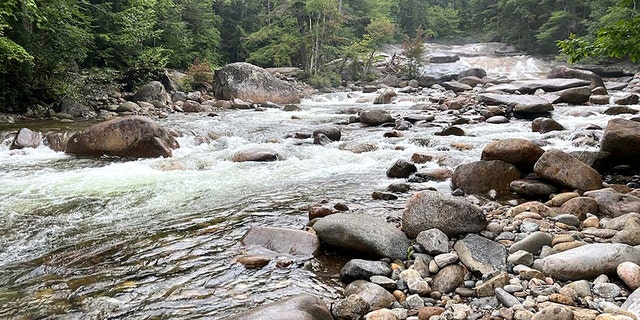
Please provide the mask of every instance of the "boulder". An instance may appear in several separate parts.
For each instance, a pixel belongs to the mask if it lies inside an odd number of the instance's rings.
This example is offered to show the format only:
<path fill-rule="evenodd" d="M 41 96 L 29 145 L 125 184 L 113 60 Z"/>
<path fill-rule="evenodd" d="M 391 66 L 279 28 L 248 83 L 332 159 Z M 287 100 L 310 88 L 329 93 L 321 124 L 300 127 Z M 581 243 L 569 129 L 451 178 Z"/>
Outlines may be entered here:
<path fill-rule="evenodd" d="M 152 81 L 139 88 L 133 97 L 132 100 L 136 102 L 141 101 L 152 103 L 156 102 L 164 105 L 168 105 L 171 101 L 170 95 L 166 91 L 164 87 L 161 82 L 157 81 Z"/>
<path fill-rule="evenodd" d="M 513 95 L 493 93 L 485 93 L 477 95 L 479 102 L 483 102 L 490 105 L 499 105 L 503 104 L 513 108 L 515 113 L 517 112 L 516 116 L 523 116 L 525 117 L 529 114 L 534 114 L 545 113 L 553 110 L 552 104 L 547 100 L 541 97 L 530 95 Z"/>
<path fill-rule="evenodd" d="M 28 148 L 37 148 L 41 144 L 42 140 L 41 134 L 39 132 L 35 132 L 27 128 L 22 128 L 18 130 L 18 131 L 14 139 L 9 148 L 10 150 Z"/>
<path fill-rule="evenodd" d="M 558 102 L 562 102 L 570 104 L 581 104 L 589 102 L 589 99 L 591 95 L 591 88 L 588 86 L 581 86 L 583 87 L 578 87 L 566 89 L 562 90 L 557 93 L 559 97 Z"/>
<path fill-rule="evenodd" d="M 611 188 L 606 188 L 604 189 L 596 190 L 585 192 L 584 196 L 592 198 L 597 202 L 599 211 L 606 216 L 617 217 L 633 212 L 640 212 L 640 198 L 629 194 L 621 193 Z"/>
<path fill-rule="evenodd" d="M 621 96 L 614 97 L 613 102 L 614 104 L 621 105 L 629 105 L 636 104 L 639 102 L 640 98 L 637 94 L 632 93 L 628 93 Z"/>
<path fill-rule="evenodd" d="M 512 139 L 502 139 L 489 144 L 482 150 L 481 160 L 500 160 L 512 164 L 517 167 L 520 171 L 525 173 L 533 171 L 533 166 L 544 152 L 544 150 L 537 145 L 525 139 L 510 138 Z"/>
<path fill-rule="evenodd" d="M 637 163 L 640 158 L 640 122 L 637 122 L 620 118 L 616 118 L 609 121 L 603 135 L 600 149 L 601 151 L 610 153 L 610 159 L 614 160 L 616 163 L 631 164 Z"/>
<path fill-rule="evenodd" d="M 370 306 L 372 310 L 376 310 L 384 308 L 390 307 L 396 300 L 392 294 L 382 287 L 376 284 L 363 280 L 357 280 L 350 283 L 344 290 L 344 296 L 349 296 L 355 294 L 363 298 Z M 276 317 L 272 319 L 280 319 L 280 317 Z"/>
<path fill-rule="evenodd" d="M 266 162 L 282 160 L 284 159 L 284 156 L 279 152 L 273 149 L 265 147 L 254 147 L 239 151 L 233 155 L 231 160 L 234 162 Z"/>
<path fill-rule="evenodd" d="M 372 126 L 376 126 L 384 124 L 384 123 L 393 122 L 394 120 L 388 112 L 382 109 L 373 109 L 369 110 L 365 110 L 361 112 L 359 118 L 361 123 L 365 125 Z"/>
<path fill-rule="evenodd" d="M 336 141 L 340 141 L 341 137 L 341 133 L 340 129 L 334 126 L 329 125 L 325 125 L 318 128 L 314 131 L 312 135 L 314 139 L 314 144 L 326 144 L 324 143 L 320 143 L 322 139 L 322 135 L 328 139 L 328 142 Z"/>
<path fill-rule="evenodd" d="M 416 238 L 416 243 L 420 245 L 425 253 L 432 255 L 436 255 L 449 252 L 449 239 L 446 234 L 436 228 L 422 231 L 418 234 Z"/>
<path fill-rule="evenodd" d="M 338 213 L 322 218 L 312 226 L 322 241 L 332 246 L 344 249 L 363 253 L 378 257 L 388 257 L 394 259 L 406 259 L 409 242 L 408 238 L 398 229 L 379 218 L 361 214 L 350 214 Z"/>
<path fill-rule="evenodd" d="M 421 191 L 412 196 L 409 200 L 403 213 L 402 220 L 403 231 L 411 238 L 415 238 L 420 232 L 431 229 L 436 228 L 440 230 L 449 236 L 455 236 L 467 233 L 473 233 L 482 231 L 488 225 L 484 214 L 480 208 L 468 202 L 463 199 L 457 198 L 434 191 Z"/>
<path fill-rule="evenodd" d="M 93 107 L 89 105 L 80 102 L 71 98 L 64 98 L 60 104 L 60 111 L 59 113 L 71 115 L 74 118 L 93 118 L 97 116 L 97 114 Z"/>
<path fill-rule="evenodd" d="M 414 164 L 402 159 L 398 159 L 386 172 L 387 177 L 392 178 L 407 178 L 418 170 Z"/>
<path fill-rule="evenodd" d="M 288 254 L 298 256 L 314 256 L 320 251 L 320 241 L 317 235 L 306 231 L 282 228 L 256 226 L 252 226 L 248 232 L 243 237 L 241 241 L 244 245 L 258 245 L 275 252 Z"/>
<path fill-rule="evenodd" d="M 214 78 L 213 87 L 216 99 L 231 100 L 237 98 L 259 104 L 269 101 L 278 104 L 295 104 L 299 103 L 303 96 L 302 92 L 294 87 L 291 83 L 279 79 L 271 73 L 264 69 L 254 65 L 244 62 L 236 62 L 224 66 L 214 72 Z"/>
<path fill-rule="evenodd" d="M 554 131 L 562 131 L 567 129 L 556 121 L 550 118 L 544 117 L 540 117 L 533 120 L 531 126 L 532 132 L 538 132 L 543 134 Z"/>
<path fill-rule="evenodd" d="M 556 66 L 548 73 L 547 78 L 550 79 L 581 79 L 589 82 L 587 85 L 592 89 L 598 87 L 605 87 L 604 83 L 601 77 L 597 74 L 591 71 L 585 70 L 575 69 L 565 66 Z"/>
<path fill-rule="evenodd" d="M 625 244 L 613 243 L 600 243 L 596 244 L 587 244 L 573 249 L 550 255 L 542 259 L 537 260 L 534 264 L 534 268 L 538 269 L 546 275 L 559 280 L 565 281 L 569 280 L 592 279 L 602 274 L 610 275 L 614 275 L 619 264 L 628 261 L 636 263 L 640 263 L 640 249 Z"/>
<path fill-rule="evenodd" d="M 568 213 L 577 216 L 581 221 L 586 219 L 587 213 L 597 215 L 599 210 L 597 201 L 592 198 L 588 197 L 583 197 L 581 196 L 570 199 L 561 205 L 559 213 Z"/>
<path fill-rule="evenodd" d="M 555 92 L 571 88 L 587 86 L 591 83 L 589 81 L 578 79 L 563 79 L 555 78 L 553 79 L 544 79 L 522 80 L 497 85 L 487 88 L 487 91 L 514 93 L 518 92 L 522 94 L 532 94 L 541 89 L 546 92 Z"/>
<path fill-rule="evenodd" d="M 458 254 L 460 260 L 471 272 L 478 272 L 484 275 L 491 274 L 497 271 L 506 271 L 506 250 L 504 246 L 479 235 L 474 234 L 470 234 L 455 243 L 454 248 Z"/>
<path fill-rule="evenodd" d="M 358 259 L 352 259 L 346 263 L 340 271 L 340 278 L 343 283 L 347 284 L 356 280 L 369 280 L 373 276 L 390 276 L 392 271 L 390 265 L 383 261 L 373 261 Z"/>
<path fill-rule="evenodd" d="M 374 100 L 374 104 L 390 104 L 393 98 L 397 96 L 397 94 L 393 89 L 389 88 L 388 88 Z"/>
<path fill-rule="evenodd" d="M 586 191 L 590 190 L 599 189 L 602 185 L 601 175 L 594 169 L 585 164 L 562 151 L 556 149 L 552 149 L 545 152 L 536 163 L 534 166 L 534 172 L 540 177 L 565 186 Z"/>
<path fill-rule="evenodd" d="M 226 318 L 228 320 L 269 320 L 273 319 L 292 320 L 333 320 L 333 317 L 324 302 L 318 297 L 306 294 L 302 294 L 296 296 L 285 298 L 269 304 L 252 308 L 245 312 Z"/>
<path fill-rule="evenodd" d="M 451 63 L 460 60 L 460 58 L 457 54 L 453 53 L 444 52 L 436 51 L 436 52 L 429 53 L 431 54 L 426 59 L 428 63 Z"/>
<path fill-rule="evenodd" d="M 494 160 L 486 161 L 483 160 L 461 165 L 456 168 L 453 174 L 451 183 L 453 189 L 460 188 L 467 194 L 485 194 L 493 190 L 499 195 L 506 195 L 510 194 L 510 183 L 515 180 L 520 179 L 521 173 L 514 165 L 500 160 Z"/>
<path fill-rule="evenodd" d="M 82 156 L 98 157 L 104 155 L 124 157 L 139 157 L 144 158 L 161 157 L 172 157 L 172 150 L 179 147 L 178 143 L 168 130 L 160 127 L 156 122 L 142 116 L 128 116 L 107 121 L 94 125 L 70 137 L 65 150 L 66 153 Z"/>

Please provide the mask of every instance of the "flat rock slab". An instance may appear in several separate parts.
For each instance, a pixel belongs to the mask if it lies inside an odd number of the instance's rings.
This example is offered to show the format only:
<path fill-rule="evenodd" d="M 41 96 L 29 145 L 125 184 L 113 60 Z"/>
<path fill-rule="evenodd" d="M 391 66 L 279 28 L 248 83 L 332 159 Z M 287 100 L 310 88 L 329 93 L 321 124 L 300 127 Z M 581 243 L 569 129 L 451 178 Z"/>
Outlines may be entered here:
<path fill-rule="evenodd" d="M 546 275 L 559 280 L 565 281 L 569 280 L 592 279 L 602 274 L 615 275 L 618 265 L 623 262 L 630 261 L 637 264 L 640 263 L 640 249 L 625 244 L 615 243 L 600 243 L 598 244 L 589 244 L 548 256 L 535 262 L 534 267 L 540 270 Z"/>
<path fill-rule="evenodd" d="M 285 298 L 276 302 L 254 308 L 246 312 L 226 318 L 228 320 L 269 320 L 273 319 L 292 320 L 333 320 L 333 317 L 324 303 L 320 298 L 306 294 Z"/>
<path fill-rule="evenodd" d="M 543 79 L 525 80 L 515 81 L 508 83 L 496 85 L 488 88 L 487 91 L 499 91 L 511 93 L 519 92 L 523 94 L 530 94 L 535 92 L 536 90 L 541 89 L 547 92 L 553 92 L 566 89 L 590 85 L 590 81 L 579 79 L 571 79 L 555 78 L 553 79 Z"/>
<path fill-rule="evenodd" d="M 291 229 L 271 227 L 265 227 L 253 226 L 243 237 L 241 241 L 245 245 L 258 245 L 270 250 L 280 253 L 305 256 L 316 255 L 320 249 L 320 240 L 317 235 L 304 231 Z"/>
<path fill-rule="evenodd" d="M 460 260 L 470 271 L 483 273 L 483 275 L 495 272 L 496 271 L 506 271 L 506 250 L 504 246 L 481 236 L 474 234 L 470 234 L 455 243 L 454 248 L 458 254 Z"/>
<path fill-rule="evenodd" d="M 406 259 L 409 245 L 409 240 L 404 233 L 390 224 L 386 223 L 383 219 L 363 214 L 347 214 L 339 213 L 325 217 L 316 222 L 313 227 L 316 232 L 322 241 L 332 246 L 348 250 L 355 251 L 380 257 L 388 257 L 394 259 Z"/>
<path fill-rule="evenodd" d="M 504 104 L 513 108 L 515 112 L 522 114 L 535 114 L 548 112 L 553 110 L 553 107 L 550 101 L 546 98 L 530 95 L 514 95 L 491 93 L 486 93 L 478 95 L 478 101 L 491 105 L 500 105 Z"/>

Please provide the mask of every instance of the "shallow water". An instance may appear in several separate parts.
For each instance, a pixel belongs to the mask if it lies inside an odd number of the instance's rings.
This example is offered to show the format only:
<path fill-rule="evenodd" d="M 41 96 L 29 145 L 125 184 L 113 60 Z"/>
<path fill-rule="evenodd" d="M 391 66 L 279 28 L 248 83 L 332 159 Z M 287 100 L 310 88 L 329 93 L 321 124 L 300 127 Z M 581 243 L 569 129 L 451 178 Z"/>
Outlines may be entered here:
<path fill-rule="evenodd" d="M 375 95 L 358 93 L 319 94 L 304 101 L 300 112 L 286 112 L 273 109 L 261 110 L 223 111 L 215 118 L 202 114 L 174 114 L 160 121 L 162 125 L 182 133 L 181 146 L 170 159 L 123 160 L 119 159 L 80 159 L 42 147 L 17 152 L 8 150 L 8 139 L 0 147 L 0 222 L 0 289 L 0 318 L 95 319 L 219 319 L 269 301 L 304 292 L 331 299 L 338 296 L 341 289 L 327 262 L 289 257 L 295 263 L 283 268 L 271 264 L 261 270 L 246 269 L 233 261 L 247 249 L 238 242 L 251 225 L 272 226 L 302 229 L 308 221 L 305 206 L 325 201 L 346 203 L 352 210 L 387 217 L 400 217 L 405 199 L 390 202 L 371 200 L 371 193 L 399 180 L 385 178 L 385 171 L 397 159 L 408 158 L 416 151 L 443 157 L 443 165 L 450 166 L 479 159 L 483 147 L 491 140 L 512 137 L 545 140 L 553 147 L 565 150 L 595 150 L 594 146 L 572 145 L 570 140 L 590 124 L 604 127 L 611 117 L 600 114 L 605 107 L 558 106 L 553 117 L 571 131 L 542 135 L 530 132 L 530 121 L 515 120 L 508 124 L 472 123 L 460 126 L 468 135 L 463 137 L 433 136 L 455 116 L 435 110 L 413 110 L 419 100 L 409 96 L 400 97 L 401 102 L 385 106 L 395 116 L 410 114 L 434 114 L 436 127 L 414 127 L 401 138 L 382 138 L 388 128 L 361 128 L 359 124 L 342 125 L 343 140 L 326 146 L 313 145 L 310 140 L 285 139 L 286 133 L 310 132 L 319 125 L 346 121 L 350 116 L 342 111 L 351 108 L 371 108 L 371 104 L 356 103 L 356 99 Z M 269 146 L 282 152 L 286 160 L 270 163 L 234 163 L 229 160 L 235 152 L 251 146 Z M 378 150 L 358 154 L 343 149 L 344 144 L 374 143 Z M 450 192 L 448 181 L 419 184 L 416 188 L 434 187 L 444 192 Z M 31 124 L 33 129 L 53 130 L 57 123 Z M 589 117 L 575 117 L 576 110 L 594 112 Z M 434 168 L 440 165 L 434 161 L 424 164 L 422 168 Z M 9 134 L 19 125 L 0 129 Z M 266 143 L 275 138 L 279 143 Z M 477 115 L 461 115 L 473 119 Z"/>

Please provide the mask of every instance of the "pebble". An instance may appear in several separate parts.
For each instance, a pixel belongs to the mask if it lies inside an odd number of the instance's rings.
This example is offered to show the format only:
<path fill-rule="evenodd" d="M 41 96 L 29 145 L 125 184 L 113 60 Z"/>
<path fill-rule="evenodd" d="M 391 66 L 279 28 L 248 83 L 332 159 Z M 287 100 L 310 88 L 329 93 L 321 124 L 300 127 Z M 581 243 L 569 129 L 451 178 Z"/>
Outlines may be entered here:
<path fill-rule="evenodd" d="M 640 266 L 632 262 L 624 262 L 617 266 L 616 272 L 620 279 L 632 290 L 634 290 L 640 287 Z"/>
<path fill-rule="evenodd" d="M 502 303 L 505 307 L 510 308 L 521 304 L 519 300 L 518 299 L 501 288 L 496 288 L 495 291 L 496 298 Z"/>
<path fill-rule="evenodd" d="M 621 295 L 621 288 L 615 284 L 611 283 L 598 283 L 593 285 L 593 293 L 603 298 L 607 299 L 611 299 L 617 297 Z"/>
<path fill-rule="evenodd" d="M 439 268 L 442 268 L 446 266 L 454 263 L 458 261 L 458 255 L 454 253 L 445 253 L 443 254 L 435 255 L 434 260 L 436 264 Z"/>
<path fill-rule="evenodd" d="M 405 302 L 409 309 L 418 309 L 424 307 L 424 300 L 417 294 L 414 294 L 407 296 Z"/>
<path fill-rule="evenodd" d="M 512 263 L 515 265 L 521 265 L 530 266 L 533 264 L 534 258 L 532 254 L 531 253 L 524 250 L 518 250 L 508 256 L 507 261 Z"/>
<path fill-rule="evenodd" d="M 411 278 L 406 281 L 409 292 L 413 294 L 417 294 L 422 296 L 426 296 L 430 294 L 431 292 L 431 288 L 427 281 L 419 277 L 417 278 Z"/>

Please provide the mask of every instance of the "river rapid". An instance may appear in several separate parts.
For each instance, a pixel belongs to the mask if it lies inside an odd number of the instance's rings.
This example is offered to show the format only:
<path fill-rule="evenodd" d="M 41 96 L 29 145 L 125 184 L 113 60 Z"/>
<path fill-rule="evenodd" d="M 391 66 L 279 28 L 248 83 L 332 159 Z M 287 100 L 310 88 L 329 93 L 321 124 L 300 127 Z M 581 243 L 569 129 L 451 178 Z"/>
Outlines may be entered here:
<path fill-rule="evenodd" d="M 570 142 L 589 125 L 605 126 L 610 117 L 601 113 L 607 106 L 557 106 L 552 116 L 569 130 L 543 135 L 531 132 L 530 121 L 513 120 L 507 124 L 491 124 L 475 121 L 478 116 L 439 111 L 426 95 L 400 95 L 393 104 L 382 106 L 397 117 L 410 114 L 435 115 L 434 126 L 415 126 L 399 138 L 384 138 L 383 134 L 393 128 L 363 128 L 358 123 L 340 125 L 343 140 L 324 146 L 314 145 L 311 140 L 285 139 L 286 134 L 310 131 L 323 124 L 347 123 L 350 116 L 345 110 L 373 107 L 372 100 L 376 93 L 345 92 L 314 95 L 300 103 L 301 111 L 287 112 L 277 109 L 219 111 L 217 115 L 175 113 L 160 121 L 161 125 L 181 133 L 180 146 L 171 158 L 131 160 L 109 158 L 83 159 L 53 151 L 44 146 L 35 149 L 9 150 L 12 135 L 20 126 L 42 131 L 55 131 L 69 123 L 34 122 L 0 126 L 0 186 L 0 319 L 219 319 L 283 297 L 301 293 L 310 293 L 331 300 L 340 296 L 341 286 L 334 274 L 342 266 L 334 257 L 306 260 L 291 257 L 293 264 L 283 267 L 272 263 L 261 269 L 246 269 L 234 260 L 248 249 L 240 245 L 240 238 L 253 225 L 303 229 L 308 220 L 307 206 L 325 202 L 346 204 L 352 211 L 392 218 L 400 217 L 408 194 L 395 201 L 372 200 L 371 193 L 401 180 L 386 178 L 385 172 L 396 159 L 408 159 L 415 151 L 435 155 L 441 160 L 424 163 L 421 168 L 451 167 L 478 159 L 483 147 L 492 140 L 513 137 L 542 140 L 548 144 L 545 148 L 557 147 L 566 151 L 596 149 L 588 145 L 574 145 Z M 550 63 L 526 56 L 503 57 L 467 55 L 457 63 L 485 68 L 490 75 L 514 78 L 536 78 L 549 71 Z M 233 154 L 247 147 L 266 145 L 283 153 L 286 160 L 267 163 L 237 163 L 229 161 Z M 468 135 L 461 137 L 433 136 L 458 116 L 469 118 L 471 123 L 460 125 Z M 434 188 L 450 193 L 449 181 L 413 184 L 413 190 Z M 354 153 L 349 148 L 365 144 L 376 147 L 372 152 Z M 576 109 L 594 112 L 589 116 L 576 116 Z"/>

